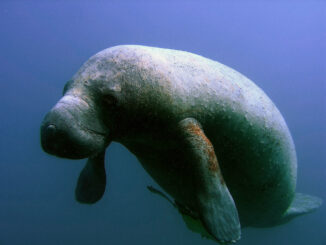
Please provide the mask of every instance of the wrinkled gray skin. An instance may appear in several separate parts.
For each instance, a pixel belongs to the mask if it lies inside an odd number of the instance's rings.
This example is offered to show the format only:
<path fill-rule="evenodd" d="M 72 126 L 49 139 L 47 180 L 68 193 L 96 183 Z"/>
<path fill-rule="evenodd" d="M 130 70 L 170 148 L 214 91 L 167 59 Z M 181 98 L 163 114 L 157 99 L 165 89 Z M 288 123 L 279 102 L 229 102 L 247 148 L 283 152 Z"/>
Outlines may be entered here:
<path fill-rule="evenodd" d="M 286 124 L 280 113 L 265 93 L 246 77 L 222 64 L 191 53 L 165 49 L 129 45 L 109 48 L 98 53 L 88 60 L 65 86 L 64 95 L 44 119 L 41 129 L 42 148 L 47 152 L 61 157 L 77 159 L 89 157 L 89 161 L 81 174 L 76 191 L 76 197 L 80 202 L 92 203 L 101 198 L 105 188 L 104 151 L 111 141 L 119 142 L 129 149 L 158 184 L 180 204 L 201 220 L 204 226 L 218 241 L 233 242 L 240 238 L 240 228 L 239 219 L 242 226 L 266 226 L 277 223 L 290 205 L 295 193 L 296 175 L 296 156 L 293 142 Z"/>

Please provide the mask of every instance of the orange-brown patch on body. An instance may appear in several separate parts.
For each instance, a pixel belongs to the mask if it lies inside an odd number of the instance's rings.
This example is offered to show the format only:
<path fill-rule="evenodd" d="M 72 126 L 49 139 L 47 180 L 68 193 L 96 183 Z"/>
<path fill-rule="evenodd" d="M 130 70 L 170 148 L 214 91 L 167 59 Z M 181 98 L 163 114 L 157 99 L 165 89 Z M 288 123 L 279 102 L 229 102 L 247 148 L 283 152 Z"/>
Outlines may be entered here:
<path fill-rule="evenodd" d="M 192 123 L 190 125 L 189 123 L 186 127 L 186 129 L 187 131 L 192 133 L 198 136 L 202 136 L 203 135 L 202 131 L 199 126 Z"/>
<path fill-rule="evenodd" d="M 203 132 L 201 128 L 197 125 L 193 124 L 190 124 L 186 126 L 187 131 L 199 137 L 203 140 L 204 140 L 206 145 L 205 150 L 208 157 L 208 166 L 209 170 L 213 173 L 217 173 L 219 175 L 221 182 L 221 184 L 224 184 L 224 180 L 219 166 L 218 161 L 216 157 L 212 143 L 210 141 Z"/>
<path fill-rule="evenodd" d="M 214 150 L 212 145 L 208 145 L 207 148 L 208 162 L 208 167 L 211 172 L 216 173 L 218 174 L 220 178 L 221 184 L 224 184 L 224 180 L 218 163 Z M 207 140 L 209 141 L 208 138 Z"/>

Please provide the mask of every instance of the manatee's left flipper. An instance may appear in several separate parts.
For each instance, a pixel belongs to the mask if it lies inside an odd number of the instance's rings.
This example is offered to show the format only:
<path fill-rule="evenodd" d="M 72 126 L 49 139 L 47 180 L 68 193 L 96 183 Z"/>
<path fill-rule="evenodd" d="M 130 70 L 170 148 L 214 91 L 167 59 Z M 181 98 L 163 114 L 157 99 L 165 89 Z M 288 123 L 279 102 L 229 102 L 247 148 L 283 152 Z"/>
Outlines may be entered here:
<path fill-rule="evenodd" d="M 99 154 L 93 157 L 90 157 L 87 162 L 80 174 L 75 191 L 75 196 L 77 201 L 83 203 L 92 204 L 100 200 L 104 193 L 106 184 L 106 176 L 104 163 L 105 155 L 105 150 Z"/>
<path fill-rule="evenodd" d="M 223 179 L 215 153 L 213 146 L 204 133 L 199 123 L 194 118 L 187 118 L 179 122 L 179 128 L 186 145 L 185 152 L 189 153 L 188 160 L 194 173 L 194 182 L 196 190 L 196 194 L 195 198 L 197 203 L 198 212 L 201 220 L 209 233 L 218 241 L 224 243 L 231 243 L 240 239 L 241 233 L 241 229 L 237 210 L 233 199 Z"/>

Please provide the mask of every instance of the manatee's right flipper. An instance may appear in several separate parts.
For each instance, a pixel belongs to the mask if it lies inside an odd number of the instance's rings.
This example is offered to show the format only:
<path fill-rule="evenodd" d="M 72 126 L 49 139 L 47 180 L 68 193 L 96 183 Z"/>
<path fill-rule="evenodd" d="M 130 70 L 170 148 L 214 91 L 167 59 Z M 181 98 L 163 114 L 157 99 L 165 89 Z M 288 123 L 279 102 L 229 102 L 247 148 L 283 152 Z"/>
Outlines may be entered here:
<path fill-rule="evenodd" d="M 179 128 L 186 145 L 185 151 L 188 155 L 188 159 L 190 166 L 193 170 L 194 176 L 194 182 L 196 190 L 194 192 L 197 205 L 197 211 L 203 224 L 207 230 L 218 242 L 225 243 L 231 243 L 240 239 L 241 233 L 241 229 L 237 210 L 233 199 L 223 179 L 215 153 L 213 146 L 204 133 L 200 125 L 195 119 L 189 118 L 179 121 Z"/>
<path fill-rule="evenodd" d="M 291 205 L 283 216 L 283 217 L 277 224 L 277 225 L 286 223 L 298 216 L 305 214 L 310 213 L 314 211 L 321 206 L 322 202 L 322 199 L 312 196 L 305 194 L 300 193 L 296 193 Z"/>
<path fill-rule="evenodd" d="M 105 150 L 99 154 L 93 157 L 90 157 L 87 162 L 80 174 L 75 191 L 75 196 L 77 201 L 83 203 L 92 204 L 100 200 L 104 193 L 106 184 L 106 176 L 104 162 L 105 154 Z"/>

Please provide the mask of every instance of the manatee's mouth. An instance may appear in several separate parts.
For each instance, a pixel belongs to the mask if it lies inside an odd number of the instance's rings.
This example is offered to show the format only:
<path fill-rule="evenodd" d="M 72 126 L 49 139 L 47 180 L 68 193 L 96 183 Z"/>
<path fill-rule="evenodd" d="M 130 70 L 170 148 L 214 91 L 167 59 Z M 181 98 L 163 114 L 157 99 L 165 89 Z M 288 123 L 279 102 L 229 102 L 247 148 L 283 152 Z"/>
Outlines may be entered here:
<path fill-rule="evenodd" d="M 76 134 L 73 129 L 71 132 L 66 132 L 58 127 L 54 124 L 44 124 L 41 128 L 41 144 L 44 151 L 52 155 L 65 158 L 76 159 L 80 159 L 88 157 L 94 155 L 103 150 L 108 143 L 107 134 L 88 128 L 82 127 Z"/>
<path fill-rule="evenodd" d="M 102 136 L 106 138 L 108 138 L 108 133 L 102 132 L 86 127 L 82 125 L 79 125 L 81 129 L 89 133 L 99 135 L 97 136 Z"/>

